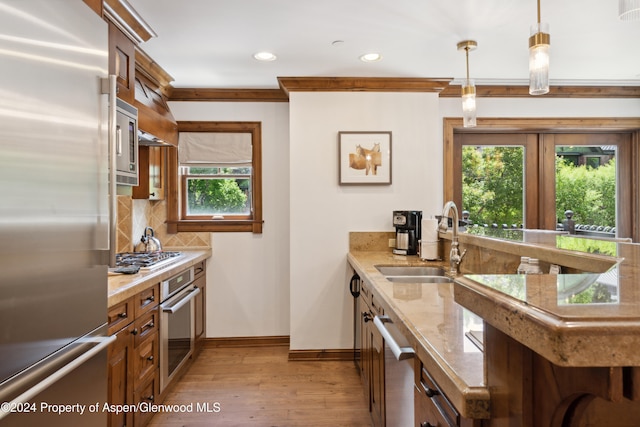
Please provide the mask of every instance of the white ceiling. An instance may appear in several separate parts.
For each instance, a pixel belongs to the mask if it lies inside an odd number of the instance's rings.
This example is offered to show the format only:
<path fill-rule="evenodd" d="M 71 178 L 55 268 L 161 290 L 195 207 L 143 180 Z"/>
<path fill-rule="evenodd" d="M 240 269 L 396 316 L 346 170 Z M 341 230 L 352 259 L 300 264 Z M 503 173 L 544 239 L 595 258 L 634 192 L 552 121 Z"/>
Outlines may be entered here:
<path fill-rule="evenodd" d="M 530 26 L 537 21 L 537 0 L 182 0 L 128 0 L 133 7 L 158 34 L 140 47 L 174 78 L 173 87 L 254 88 L 278 88 L 277 77 L 303 77 L 316 76 L 452 78 L 459 80 L 465 77 L 465 55 L 455 45 L 465 39 L 477 40 L 478 48 L 470 53 L 470 76 L 479 84 L 528 84 L 528 41 Z M 640 22 L 623 22 L 617 19 L 618 0 L 541 0 L 542 22 L 549 23 L 551 39 L 550 84 L 611 85 L 640 85 Z M 252 58 L 253 53 L 269 50 L 278 56 L 277 61 L 261 63 Z M 362 63 L 358 56 L 371 51 L 383 54 L 383 59 L 375 63 Z M 337 40 L 343 41 L 338 45 L 331 44 Z"/>

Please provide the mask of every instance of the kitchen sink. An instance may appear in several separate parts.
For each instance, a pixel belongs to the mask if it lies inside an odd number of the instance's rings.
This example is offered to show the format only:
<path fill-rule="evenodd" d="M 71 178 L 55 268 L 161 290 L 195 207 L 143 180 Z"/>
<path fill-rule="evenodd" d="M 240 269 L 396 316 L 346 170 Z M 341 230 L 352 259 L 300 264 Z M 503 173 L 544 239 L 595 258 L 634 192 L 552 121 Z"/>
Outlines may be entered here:
<path fill-rule="evenodd" d="M 451 278 L 443 276 L 430 276 L 423 275 L 419 276 L 386 276 L 386 279 L 392 282 L 403 283 L 449 283 L 453 281 Z"/>
<path fill-rule="evenodd" d="M 445 276 L 445 270 L 439 267 L 417 266 L 386 266 L 380 265 L 375 267 L 384 275 L 389 276 Z"/>

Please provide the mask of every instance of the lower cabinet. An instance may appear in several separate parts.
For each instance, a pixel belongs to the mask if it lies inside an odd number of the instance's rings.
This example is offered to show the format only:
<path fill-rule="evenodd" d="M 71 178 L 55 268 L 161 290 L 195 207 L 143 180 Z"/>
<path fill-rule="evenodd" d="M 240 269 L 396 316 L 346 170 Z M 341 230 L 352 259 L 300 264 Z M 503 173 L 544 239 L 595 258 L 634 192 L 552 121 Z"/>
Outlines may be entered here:
<path fill-rule="evenodd" d="M 375 316 L 384 314 L 382 309 L 378 304 L 369 286 L 362 280 L 361 285 L 360 297 L 361 320 L 360 325 L 361 331 L 360 335 L 361 339 L 361 376 L 372 420 L 372 426 L 377 427 L 385 426 L 385 369 L 384 340 L 372 321 Z"/>
<path fill-rule="evenodd" d="M 421 361 L 416 358 L 415 371 L 414 404 L 415 410 L 415 423 L 417 427 L 451 427 L 455 426 L 466 427 L 478 427 L 482 426 L 482 420 L 477 420 L 469 419 L 462 417 L 453 405 L 442 392 L 423 365 Z"/>
<path fill-rule="evenodd" d="M 159 393 L 159 370 L 158 357 L 159 353 L 158 314 L 158 285 L 132 297 L 108 310 L 108 323 L 109 333 L 116 336 L 116 341 L 108 347 L 108 404 L 113 405 L 129 405 L 142 402 L 154 403 Z M 141 427 L 147 424 L 153 414 L 151 411 L 139 411 L 135 413 L 125 411 L 121 412 L 110 411 L 108 415 L 108 426 L 113 427 L 132 426 Z"/>
<path fill-rule="evenodd" d="M 200 350 L 205 337 L 206 327 L 206 260 L 204 260 L 194 266 L 194 285 L 200 289 L 200 293 L 195 298 L 194 310 L 195 320 L 195 341 L 196 355 Z"/>

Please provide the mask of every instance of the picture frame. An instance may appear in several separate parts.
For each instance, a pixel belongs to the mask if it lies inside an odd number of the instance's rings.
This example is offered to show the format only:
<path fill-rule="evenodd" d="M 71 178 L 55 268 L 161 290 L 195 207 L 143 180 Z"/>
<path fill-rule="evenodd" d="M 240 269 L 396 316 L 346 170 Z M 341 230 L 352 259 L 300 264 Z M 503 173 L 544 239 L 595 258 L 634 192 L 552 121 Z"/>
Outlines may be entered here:
<path fill-rule="evenodd" d="M 392 132 L 388 131 L 339 131 L 338 139 L 339 185 L 390 185 L 392 181 Z"/>

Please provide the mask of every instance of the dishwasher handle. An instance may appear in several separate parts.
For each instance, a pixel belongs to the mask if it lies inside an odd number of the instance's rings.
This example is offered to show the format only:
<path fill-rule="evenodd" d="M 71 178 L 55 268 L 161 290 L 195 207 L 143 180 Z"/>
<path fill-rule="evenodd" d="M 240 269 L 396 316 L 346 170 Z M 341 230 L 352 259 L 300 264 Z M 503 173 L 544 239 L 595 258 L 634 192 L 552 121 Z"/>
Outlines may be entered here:
<path fill-rule="evenodd" d="M 374 316 L 374 323 L 380 333 L 398 361 L 409 359 L 414 357 L 415 353 L 414 349 L 407 345 L 400 346 L 385 324 L 389 324 L 395 330 L 392 320 L 386 315 Z"/>

